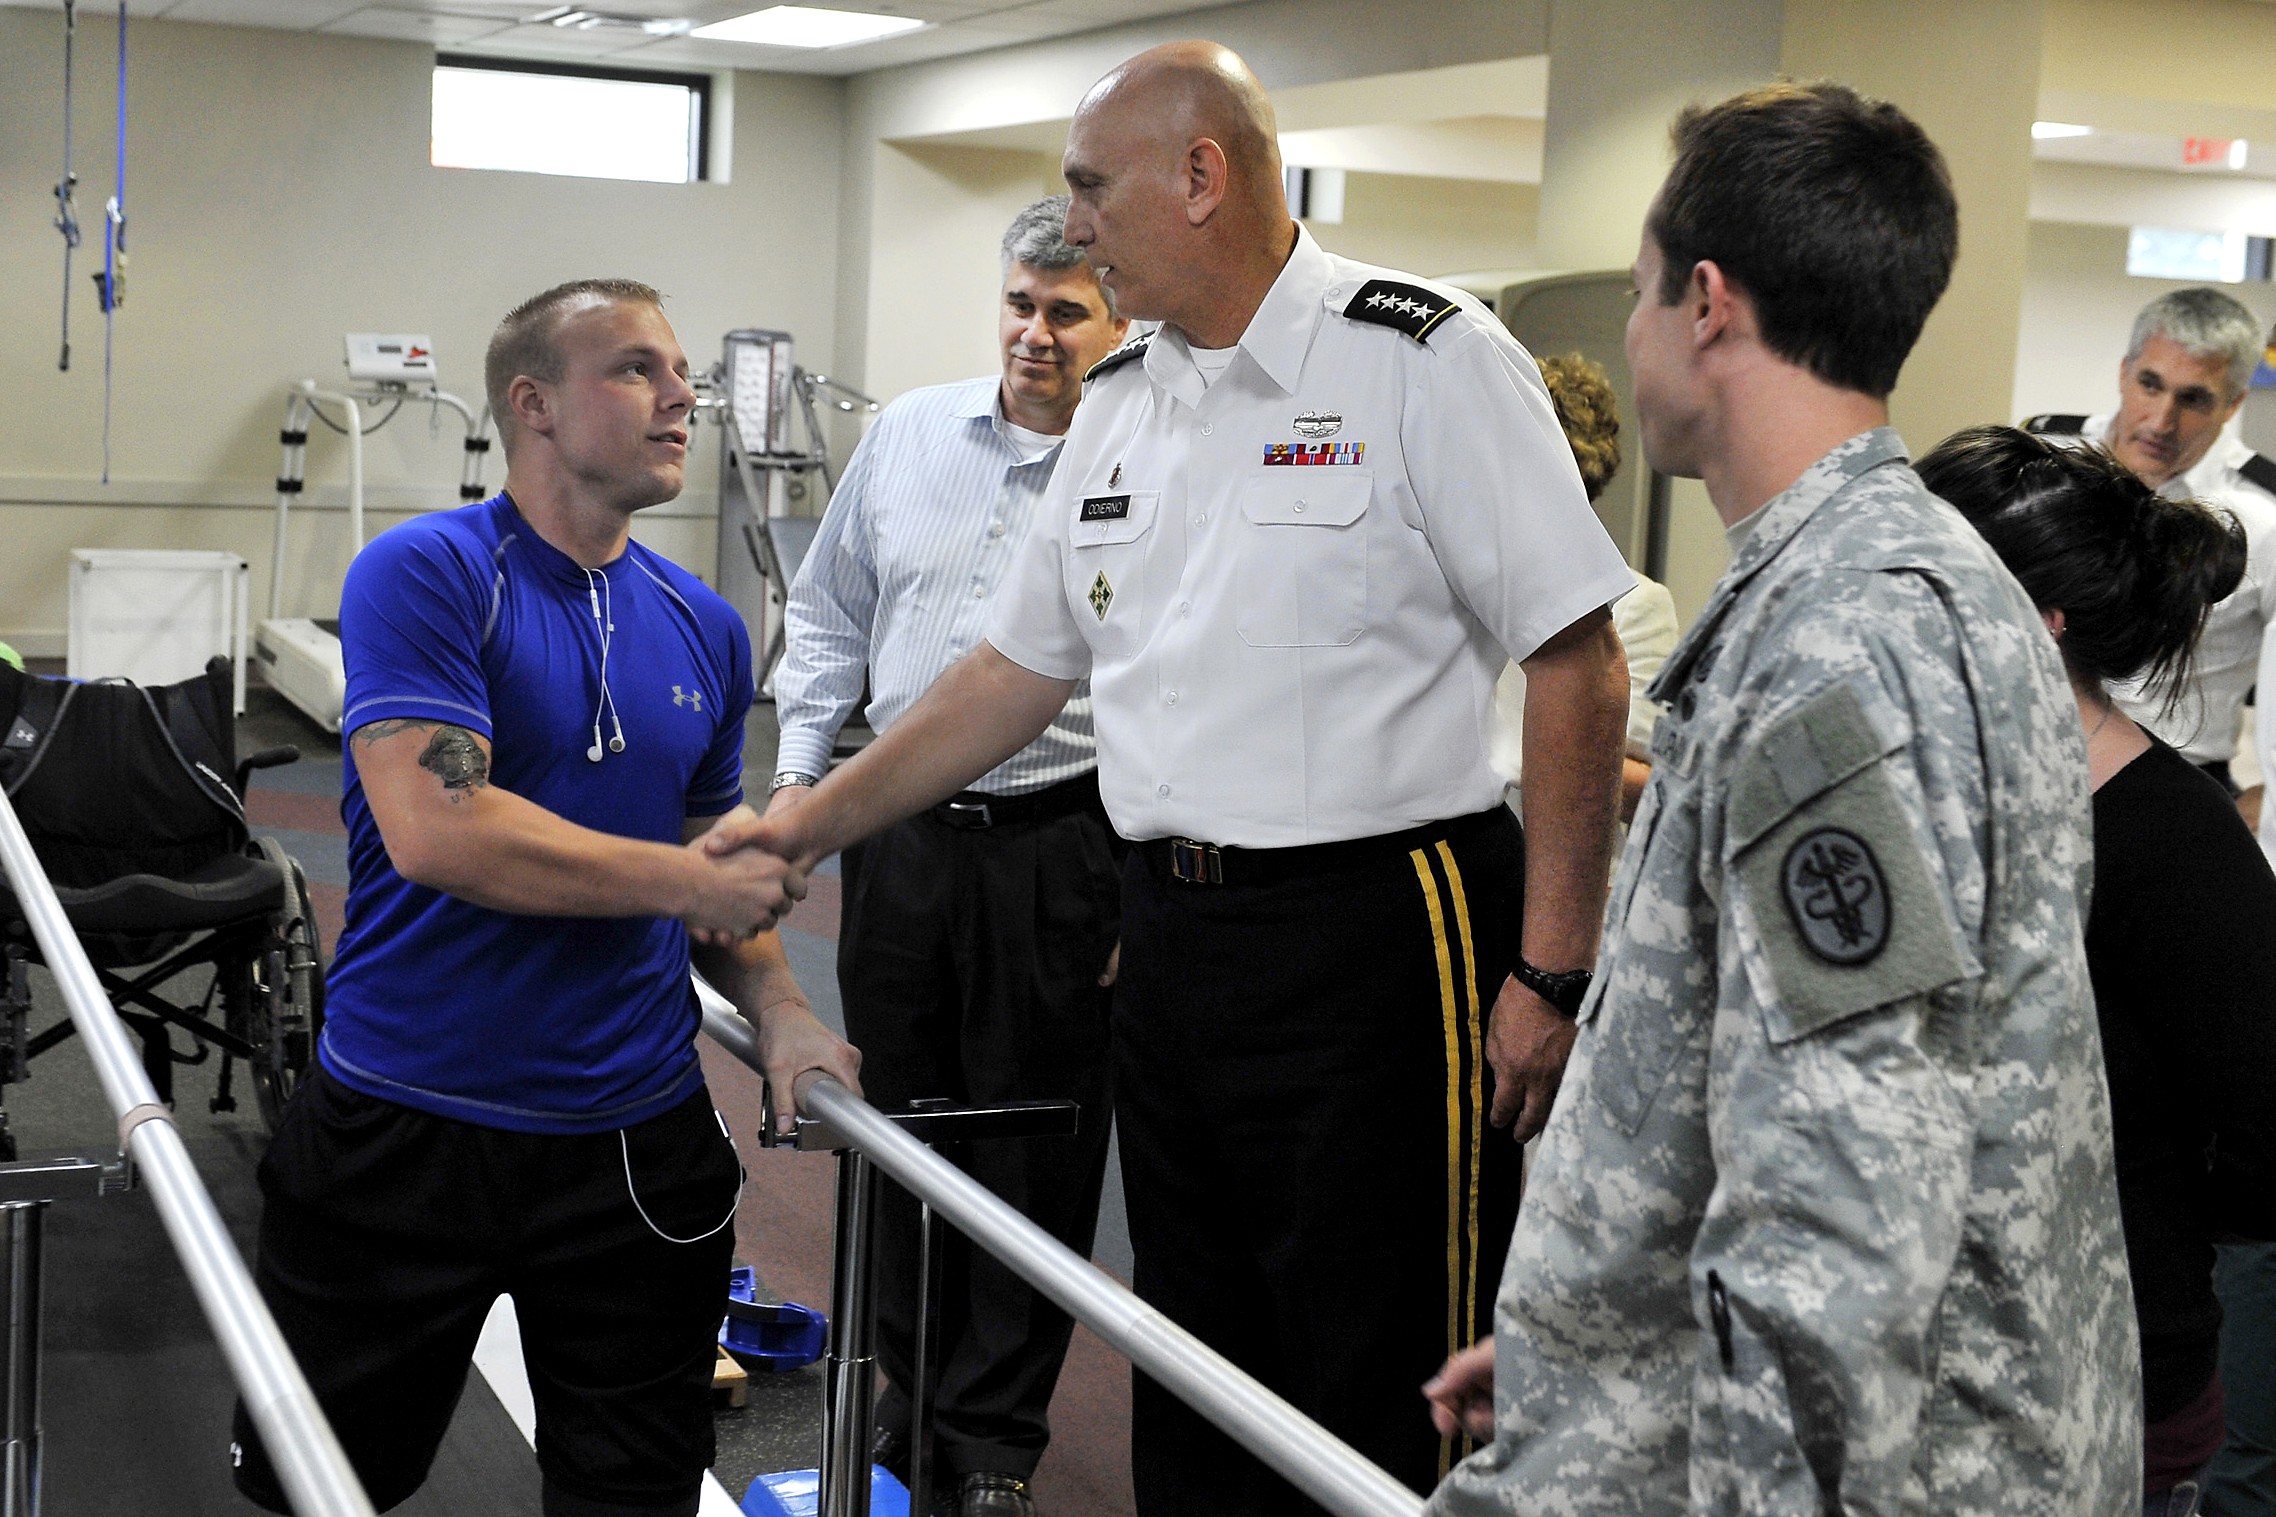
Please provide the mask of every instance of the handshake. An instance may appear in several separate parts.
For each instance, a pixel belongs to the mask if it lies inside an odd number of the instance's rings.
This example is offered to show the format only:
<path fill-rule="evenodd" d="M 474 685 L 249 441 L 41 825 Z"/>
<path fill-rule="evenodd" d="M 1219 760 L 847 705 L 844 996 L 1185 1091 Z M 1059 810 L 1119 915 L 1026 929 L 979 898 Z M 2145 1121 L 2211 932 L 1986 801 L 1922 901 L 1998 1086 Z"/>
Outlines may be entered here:
<path fill-rule="evenodd" d="M 747 939 L 776 925 L 807 892 L 807 877 L 821 856 L 801 840 L 786 819 L 793 791 L 780 791 L 765 817 L 745 803 L 719 817 L 709 830 L 687 843 L 687 851 L 701 866 L 690 872 L 690 890 L 678 915 L 698 943 L 725 944 Z"/>

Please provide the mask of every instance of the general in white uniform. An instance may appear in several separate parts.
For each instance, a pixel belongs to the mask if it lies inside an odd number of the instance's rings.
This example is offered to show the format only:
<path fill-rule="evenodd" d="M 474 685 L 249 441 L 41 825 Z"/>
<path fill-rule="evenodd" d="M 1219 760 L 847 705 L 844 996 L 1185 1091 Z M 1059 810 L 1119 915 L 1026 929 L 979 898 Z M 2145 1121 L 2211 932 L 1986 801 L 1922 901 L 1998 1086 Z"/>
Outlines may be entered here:
<path fill-rule="evenodd" d="M 1170 325 L 1095 369 L 1039 517 L 994 604 L 988 638 L 1000 654 L 1042 676 L 1091 680 L 1102 794 L 1117 831 L 1138 842 L 1123 870 L 1121 975 L 1114 1010 L 1116 1116 L 1139 1293 L 1402 1481 L 1426 1491 L 1459 1454 L 1430 1427 L 1415 1387 L 1486 1328 L 1519 1194 L 1519 1145 L 1487 1124 L 1496 1078 L 1484 1049 L 1490 1012 L 1520 953 L 1524 845 L 1486 754 L 1492 694 L 1501 668 L 1625 593 L 1634 579 L 1593 514 L 1534 361 L 1474 301 L 1327 254 L 1299 230 L 1291 255 L 1234 348 L 1195 353 Z M 1286 1486 L 1142 1375 L 1133 1384 L 1132 1463 L 1140 1512 L 1229 1516 L 1287 1510 Z"/>

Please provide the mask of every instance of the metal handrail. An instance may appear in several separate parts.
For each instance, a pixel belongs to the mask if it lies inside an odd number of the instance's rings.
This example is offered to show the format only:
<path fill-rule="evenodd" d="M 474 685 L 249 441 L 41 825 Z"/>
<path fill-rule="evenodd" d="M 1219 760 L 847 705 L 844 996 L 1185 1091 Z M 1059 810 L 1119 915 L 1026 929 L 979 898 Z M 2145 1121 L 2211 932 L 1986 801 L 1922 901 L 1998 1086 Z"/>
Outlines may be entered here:
<path fill-rule="evenodd" d="M 55 978 L 121 1130 L 121 1149 L 148 1183 L 163 1225 L 211 1325 L 295 1511 L 302 1517 L 372 1517 L 373 1509 L 188 1157 L 171 1113 L 160 1101 L 8 799 L 0 792 L 0 861 Z"/>
<path fill-rule="evenodd" d="M 1423 1499 L 1076 1253 L 836 1082 L 824 1077 L 805 1088 L 804 1104 L 898 1183 L 1130 1359 L 1139 1368 L 1338 1517 L 1418 1517 Z M 704 1032 L 764 1078 L 755 1031 L 723 997 L 697 977 Z"/>

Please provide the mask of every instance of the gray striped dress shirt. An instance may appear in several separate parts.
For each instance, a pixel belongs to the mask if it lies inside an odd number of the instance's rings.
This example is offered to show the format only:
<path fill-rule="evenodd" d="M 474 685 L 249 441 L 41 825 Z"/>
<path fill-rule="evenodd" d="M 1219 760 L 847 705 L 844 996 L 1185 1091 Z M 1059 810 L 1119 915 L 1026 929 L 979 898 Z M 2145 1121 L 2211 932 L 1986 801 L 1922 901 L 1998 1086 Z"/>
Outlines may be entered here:
<path fill-rule="evenodd" d="M 989 601 L 1011 565 L 1043 498 L 1060 450 L 1056 447 L 1027 463 L 996 427 L 998 379 L 991 377 L 910 391 L 887 406 L 851 457 L 787 599 L 785 653 L 773 679 L 781 733 L 777 771 L 825 773 L 837 733 L 859 703 L 866 672 L 872 688 L 867 721 L 882 733 L 948 666 L 983 640 Z M 1090 695 L 1087 679 L 1041 737 L 976 783 L 975 789 L 997 795 L 1029 793 L 1096 767 Z"/>

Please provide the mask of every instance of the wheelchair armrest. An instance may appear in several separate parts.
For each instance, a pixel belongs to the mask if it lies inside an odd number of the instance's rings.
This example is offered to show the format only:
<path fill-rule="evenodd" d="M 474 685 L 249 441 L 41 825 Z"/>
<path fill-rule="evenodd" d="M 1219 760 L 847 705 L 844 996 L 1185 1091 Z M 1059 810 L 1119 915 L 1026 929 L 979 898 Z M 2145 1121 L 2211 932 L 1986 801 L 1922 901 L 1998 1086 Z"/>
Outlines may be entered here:
<path fill-rule="evenodd" d="M 236 780 L 239 794 L 245 794 L 252 771 L 289 764 L 299 760 L 301 753 L 296 745 L 286 744 L 260 750 L 242 759 L 237 766 Z"/>

